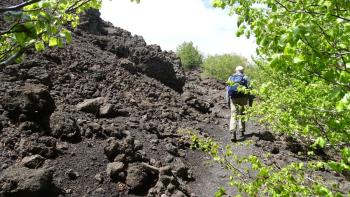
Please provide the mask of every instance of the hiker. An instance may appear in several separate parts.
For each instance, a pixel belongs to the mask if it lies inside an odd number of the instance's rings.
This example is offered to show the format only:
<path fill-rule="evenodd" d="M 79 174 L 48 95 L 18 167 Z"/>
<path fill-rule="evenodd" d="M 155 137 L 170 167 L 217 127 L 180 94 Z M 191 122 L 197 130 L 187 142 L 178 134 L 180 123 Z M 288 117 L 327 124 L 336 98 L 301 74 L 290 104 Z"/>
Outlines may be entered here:
<path fill-rule="evenodd" d="M 245 114 L 244 113 L 245 106 L 249 104 L 249 106 L 252 102 L 253 97 L 239 90 L 242 86 L 249 89 L 250 87 L 250 82 L 248 78 L 244 73 L 244 67 L 240 66 L 237 66 L 235 70 L 236 70 L 235 74 L 234 74 L 228 78 L 227 84 L 226 99 L 228 104 L 231 111 L 230 115 L 230 119 L 229 130 L 232 135 L 232 141 L 237 141 L 236 133 L 237 129 L 241 132 L 242 136 L 244 136 L 245 128 L 245 121 L 240 117 L 237 116 Z"/>

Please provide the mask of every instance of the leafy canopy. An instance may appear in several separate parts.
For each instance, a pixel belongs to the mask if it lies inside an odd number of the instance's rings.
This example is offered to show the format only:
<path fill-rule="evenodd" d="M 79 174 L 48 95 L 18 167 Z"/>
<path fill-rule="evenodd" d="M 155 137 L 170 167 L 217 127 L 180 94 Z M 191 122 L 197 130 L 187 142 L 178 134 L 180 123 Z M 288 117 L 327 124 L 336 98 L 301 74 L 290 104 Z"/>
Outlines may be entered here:
<path fill-rule="evenodd" d="M 245 35 L 249 37 L 251 34 L 255 36 L 258 47 L 257 52 L 260 58 L 262 72 L 264 76 L 256 93 L 262 98 L 262 103 L 254 110 L 261 115 L 277 130 L 285 131 L 291 134 L 311 136 L 315 139 L 322 139 L 332 143 L 345 142 L 350 141 L 350 5 L 349 1 L 339 0 L 297 0 L 293 1 L 285 0 L 214 0 L 212 5 L 222 8 L 229 7 L 232 14 L 238 14 L 238 27 L 237 36 Z M 315 140 L 319 142 L 323 140 Z"/>
<path fill-rule="evenodd" d="M 187 70 L 191 70 L 192 69 L 197 68 L 202 64 L 203 58 L 203 57 L 199 51 L 198 48 L 193 45 L 193 42 L 184 42 L 178 46 L 176 50 L 176 54 L 180 57 L 183 67 Z"/>
<path fill-rule="evenodd" d="M 2 30 L 0 30 L 0 66 L 8 65 L 18 60 L 28 48 L 34 47 L 38 51 L 43 51 L 47 46 L 52 47 L 63 47 L 65 43 L 70 43 L 72 39 L 71 31 L 66 27 L 70 26 L 75 29 L 79 23 L 79 15 L 88 9 L 100 9 L 102 0 L 29 0 L 19 4 L 7 7 L 0 7 L 1 20 L 5 21 L 4 25 L 1 25 Z"/>
<path fill-rule="evenodd" d="M 211 76 L 223 81 L 226 81 L 228 77 L 234 73 L 237 66 L 242 66 L 247 67 L 248 65 L 248 61 L 244 57 L 234 54 L 226 54 L 222 55 L 215 55 L 206 57 L 202 66 L 204 75 L 207 76 Z"/>

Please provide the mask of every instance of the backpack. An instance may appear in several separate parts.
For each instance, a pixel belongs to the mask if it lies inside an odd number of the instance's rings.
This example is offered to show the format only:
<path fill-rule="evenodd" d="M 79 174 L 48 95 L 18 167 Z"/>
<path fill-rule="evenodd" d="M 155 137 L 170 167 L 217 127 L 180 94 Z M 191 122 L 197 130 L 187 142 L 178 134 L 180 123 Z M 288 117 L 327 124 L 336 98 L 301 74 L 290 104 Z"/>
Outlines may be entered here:
<path fill-rule="evenodd" d="M 234 74 L 236 75 L 232 75 L 227 82 L 227 89 L 228 95 L 232 98 L 241 98 L 247 96 L 249 96 L 243 92 L 238 91 L 239 86 L 243 86 L 247 88 L 248 88 L 248 81 L 245 77 L 244 75 Z"/>

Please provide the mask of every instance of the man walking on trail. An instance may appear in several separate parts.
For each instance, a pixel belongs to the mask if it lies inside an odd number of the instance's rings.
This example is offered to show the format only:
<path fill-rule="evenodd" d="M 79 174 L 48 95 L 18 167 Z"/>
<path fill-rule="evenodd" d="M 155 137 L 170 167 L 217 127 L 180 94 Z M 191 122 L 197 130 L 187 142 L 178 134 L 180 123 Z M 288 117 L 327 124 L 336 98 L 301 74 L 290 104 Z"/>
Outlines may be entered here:
<path fill-rule="evenodd" d="M 240 117 L 239 116 L 244 114 L 245 105 L 248 105 L 250 98 L 249 94 L 244 93 L 244 89 L 243 91 L 241 90 L 246 88 L 246 89 L 250 88 L 250 83 L 248 78 L 244 73 L 244 69 L 242 66 L 238 66 L 237 65 L 235 74 L 234 74 L 228 78 L 227 84 L 226 99 L 228 104 L 231 111 L 230 118 L 229 130 L 232 135 L 232 141 L 238 141 L 236 136 L 237 128 L 241 133 L 243 137 L 245 130 L 245 121 Z"/>

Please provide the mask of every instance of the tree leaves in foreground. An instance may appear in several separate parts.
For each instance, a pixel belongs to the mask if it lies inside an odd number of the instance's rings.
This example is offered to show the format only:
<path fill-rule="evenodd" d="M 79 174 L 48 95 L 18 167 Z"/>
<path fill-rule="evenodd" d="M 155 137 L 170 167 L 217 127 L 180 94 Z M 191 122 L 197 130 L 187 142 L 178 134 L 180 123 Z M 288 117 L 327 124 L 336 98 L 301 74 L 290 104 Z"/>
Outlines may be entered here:
<path fill-rule="evenodd" d="M 199 51 L 198 48 L 193 45 L 193 42 L 184 42 L 178 46 L 176 50 L 176 54 L 180 57 L 183 67 L 187 70 L 191 70 L 192 69 L 197 68 L 202 64 L 203 58 L 203 57 Z"/>
<path fill-rule="evenodd" d="M 0 28 L 0 66 L 5 66 L 20 60 L 25 51 L 33 46 L 38 51 L 43 51 L 47 46 L 52 47 L 63 47 L 65 43 L 70 43 L 72 39 L 71 31 L 65 27 L 71 26 L 74 30 L 79 23 L 79 15 L 88 9 L 100 9 L 101 7 L 102 0 L 29 0 L 16 5 L 12 5 L 7 7 L 0 7 L 1 22 L 3 23 Z M 130 0 L 133 1 L 139 2 L 139 0 Z"/>
<path fill-rule="evenodd" d="M 305 136 L 314 142 L 326 141 L 325 144 L 340 145 L 349 144 L 350 136 L 350 2 L 342 0 L 320 0 L 298 1 L 280 0 L 213 0 L 213 6 L 222 8 L 229 7 L 233 13 L 238 15 L 238 27 L 237 36 L 245 35 L 249 37 L 252 33 L 255 37 L 258 45 L 257 52 L 259 56 L 261 69 L 263 77 L 257 92 L 262 101 L 253 112 L 263 117 L 262 121 L 268 122 L 276 131 L 287 132 L 296 136 Z"/>
<path fill-rule="evenodd" d="M 101 4 L 101 0 L 60 0 L 56 1 L 44 0 L 33 0 L 8 7 L 0 8 L 1 15 L 3 13 L 3 18 L 6 22 L 5 28 L 8 28 L 0 32 L 0 65 L 7 65 L 12 63 L 20 57 L 22 56 L 26 49 L 34 46 L 37 51 L 44 51 L 46 46 L 55 47 L 53 46 L 63 47 L 64 43 L 69 43 L 72 39 L 71 32 L 63 26 L 69 23 L 74 29 L 79 23 L 79 14 L 90 8 L 100 8 Z"/>

